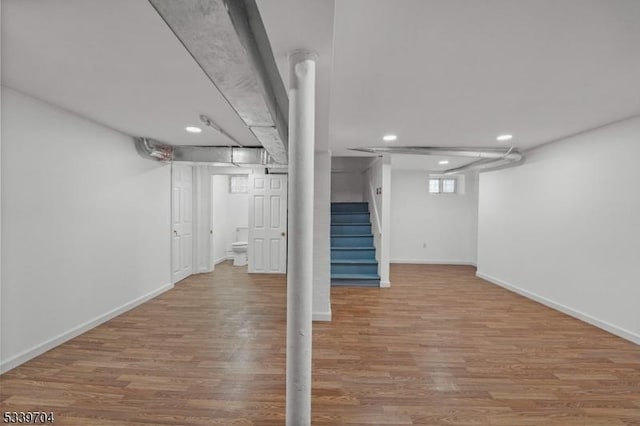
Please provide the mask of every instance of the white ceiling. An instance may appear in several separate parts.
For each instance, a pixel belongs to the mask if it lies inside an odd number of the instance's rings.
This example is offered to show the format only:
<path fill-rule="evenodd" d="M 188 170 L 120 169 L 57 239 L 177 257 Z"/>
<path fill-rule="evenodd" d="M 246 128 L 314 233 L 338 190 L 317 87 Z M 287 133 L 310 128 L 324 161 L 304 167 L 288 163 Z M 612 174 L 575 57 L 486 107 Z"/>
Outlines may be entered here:
<path fill-rule="evenodd" d="M 456 146 L 501 146 L 494 138 L 501 133 L 513 133 L 512 145 L 527 148 L 640 113 L 640 0 L 491 0 L 479 1 L 457 0 L 350 0 L 336 2 L 333 72 L 331 82 L 332 95 L 330 109 L 330 147 L 336 155 L 343 155 L 348 147 L 383 145 L 381 138 L 386 133 L 397 133 L 396 145 Z"/>
<path fill-rule="evenodd" d="M 352 147 L 384 145 L 380 138 L 386 133 L 397 133 L 397 145 L 460 146 L 504 146 L 494 138 L 500 133 L 513 133 L 513 144 L 524 149 L 640 113 L 640 0 L 400 0 L 257 0 L 285 85 L 288 80 L 287 52 L 300 48 L 314 50 L 319 54 L 317 73 L 316 147 L 332 149 L 333 155 L 366 155 L 347 150 Z M 208 128 L 200 136 L 184 132 L 185 125 L 199 125 L 198 114 L 206 114 L 244 144 L 258 145 L 257 141 L 146 0 L 2 0 L 2 84 L 58 105 L 132 135 L 146 136 L 176 144 L 229 144 L 227 139 Z"/>
<path fill-rule="evenodd" d="M 2 0 L 2 84 L 59 106 L 134 136 L 146 136 L 173 144 L 226 145 L 231 141 L 211 128 L 205 128 L 198 118 L 204 113 L 244 145 L 259 145 L 257 140 L 184 48 L 147 0 L 63 0 L 49 1 L 27 0 Z M 204 127 L 201 134 L 186 133 L 184 127 L 189 125 Z"/>
<path fill-rule="evenodd" d="M 471 162 L 477 160 L 463 157 L 432 156 L 400 154 L 393 154 L 391 160 L 391 165 L 394 170 L 420 170 L 437 172 L 460 167 Z M 440 161 L 448 161 L 448 164 L 439 164 Z"/>

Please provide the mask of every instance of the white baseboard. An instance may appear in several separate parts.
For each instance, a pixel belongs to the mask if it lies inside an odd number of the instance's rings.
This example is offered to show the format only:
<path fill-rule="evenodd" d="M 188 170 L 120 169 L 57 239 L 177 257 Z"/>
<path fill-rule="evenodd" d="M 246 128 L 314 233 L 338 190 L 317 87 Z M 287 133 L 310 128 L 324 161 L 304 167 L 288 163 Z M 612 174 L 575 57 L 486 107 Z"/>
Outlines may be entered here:
<path fill-rule="evenodd" d="M 330 309 L 329 311 L 323 312 L 313 312 L 312 316 L 312 320 L 315 321 L 331 322 L 332 314 Z"/>
<path fill-rule="evenodd" d="M 8 371 L 52 349 L 69 340 L 74 338 L 99 325 L 125 312 L 130 310 L 159 295 L 173 288 L 174 284 L 167 284 L 157 289 L 122 305 L 108 312 L 56 336 L 19 354 L 0 363 L 0 374 Z"/>
<path fill-rule="evenodd" d="M 553 301 L 545 297 L 539 295 L 478 271 L 475 275 L 493 284 L 497 285 L 540 303 L 551 308 L 583 321 L 636 344 L 640 345 L 640 335 L 610 323 L 564 305 Z"/>
<path fill-rule="evenodd" d="M 429 259 L 392 259 L 389 263 L 406 264 L 418 264 L 441 265 L 454 265 L 477 266 L 474 262 L 469 261 L 453 260 L 445 260 L 439 259 L 435 260 Z"/>
<path fill-rule="evenodd" d="M 225 255 L 219 258 L 214 261 L 214 264 L 217 265 L 227 260 L 230 260 L 229 257 Z M 232 256 L 231 259 L 232 261 Z"/>
<path fill-rule="evenodd" d="M 380 287 L 383 288 L 390 288 L 391 286 L 391 285 L 390 281 L 380 281 Z"/>

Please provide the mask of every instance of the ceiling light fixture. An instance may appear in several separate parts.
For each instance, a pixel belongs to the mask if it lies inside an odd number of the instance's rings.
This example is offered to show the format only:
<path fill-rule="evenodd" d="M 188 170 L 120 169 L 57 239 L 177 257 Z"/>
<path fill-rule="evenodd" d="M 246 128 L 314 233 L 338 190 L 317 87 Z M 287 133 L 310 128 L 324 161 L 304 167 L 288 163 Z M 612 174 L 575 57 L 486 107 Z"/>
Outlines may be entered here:
<path fill-rule="evenodd" d="M 397 135 L 393 134 L 386 134 L 388 135 L 384 135 L 383 138 L 384 141 L 389 142 L 397 140 Z"/>
<path fill-rule="evenodd" d="M 443 165 L 449 164 L 449 161 L 447 160 L 442 160 L 438 162 L 438 164 Z"/>
<path fill-rule="evenodd" d="M 185 129 L 187 132 L 194 133 L 201 133 L 202 131 L 202 129 L 198 127 L 192 126 L 189 126 L 185 127 Z"/>
<path fill-rule="evenodd" d="M 499 135 L 496 139 L 499 141 L 507 141 L 512 139 L 514 137 L 510 134 L 502 134 L 504 135 Z"/>

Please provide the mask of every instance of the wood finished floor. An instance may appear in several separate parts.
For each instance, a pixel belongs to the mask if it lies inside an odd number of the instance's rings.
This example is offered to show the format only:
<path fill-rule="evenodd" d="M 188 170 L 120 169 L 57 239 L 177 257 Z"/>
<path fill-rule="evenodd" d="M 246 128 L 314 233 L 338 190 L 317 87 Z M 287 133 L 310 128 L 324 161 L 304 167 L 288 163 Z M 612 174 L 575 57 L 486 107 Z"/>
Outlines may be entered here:
<path fill-rule="evenodd" d="M 640 347 L 476 278 L 472 267 L 419 265 L 392 265 L 391 289 L 359 288 L 332 288 L 333 323 L 314 323 L 313 425 L 640 425 Z M 225 263 L 212 274 L 194 276 L 180 283 L 175 289 L 1 376 L 0 381 L 0 403 L 2 411 L 41 410 L 56 412 L 56 425 L 284 425 L 285 317 L 285 277 L 249 275 Z"/>

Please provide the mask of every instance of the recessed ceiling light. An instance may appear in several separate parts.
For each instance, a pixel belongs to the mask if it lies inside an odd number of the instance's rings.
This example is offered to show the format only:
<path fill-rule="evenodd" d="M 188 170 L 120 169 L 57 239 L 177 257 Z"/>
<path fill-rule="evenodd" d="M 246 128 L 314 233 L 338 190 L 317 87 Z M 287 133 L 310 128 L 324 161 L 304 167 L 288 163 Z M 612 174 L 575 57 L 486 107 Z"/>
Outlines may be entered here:
<path fill-rule="evenodd" d="M 447 160 L 442 160 L 438 162 L 438 164 L 443 165 L 449 164 L 449 161 Z"/>
<path fill-rule="evenodd" d="M 397 140 L 397 135 L 393 134 L 388 134 L 383 136 L 383 140 L 389 142 Z"/>
<path fill-rule="evenodd" d="M 507 141 L 513 138 L 514 137 L 510 134 L 502 134 L 504 135 L 499 135 L 496 139 L 499 141 Z"/>
<path fill-rule="evenodd" d="M 201 133 L 202 131 L 202 129 L 198 127 L 190 126 L 185 127 L 185 129 L 187 132 L 194 133 Z"/>

